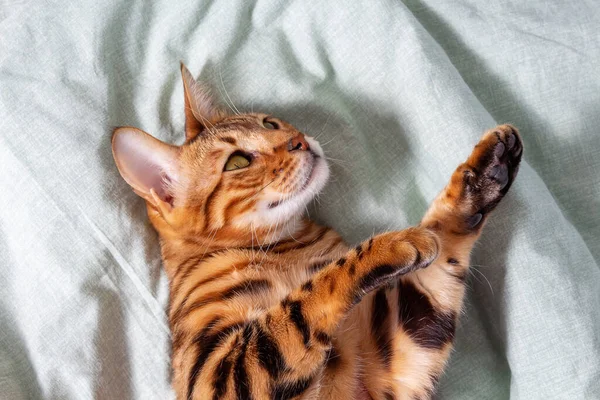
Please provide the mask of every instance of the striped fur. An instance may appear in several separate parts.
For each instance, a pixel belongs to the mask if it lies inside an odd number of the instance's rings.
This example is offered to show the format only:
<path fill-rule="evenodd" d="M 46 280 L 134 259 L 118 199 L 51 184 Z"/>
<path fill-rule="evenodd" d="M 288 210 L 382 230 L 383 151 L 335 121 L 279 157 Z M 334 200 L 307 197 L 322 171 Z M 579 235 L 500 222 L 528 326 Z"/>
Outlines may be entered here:
<path fill-rule="evenodd" d="M 174 388 L 178 399 L 345 399 L 425 399 L 431 397 L 450 353 L 457 320 L 462 304 L 471 250 L 488 215 L 506 193 L 516 175 L 523 150 L 517 131 L 506 124 L 486 133 L 467 161 L 456 169 L 448 185 L 432 204 L 419 226 L 375 236 L 350 249 L 335 231 L 306 220 L 300 212 L 320 186 L 296 206 L 293 199 L 312 184 L 308 159 L 323 157 L 318 145 L 281 120 L 270 119 L 277 129 L 264 129 L 265 114 L 227 115 L 215 110 L 209 118 L 186 123 L 186 143 L 178 149 L 178 180 L 166 187 L 161 197 L 133 186 L 147 200 L 149 217 L 160 236 L 164 265 L 170 281 L 169 320 L 173 338 L 172 359 Z M 239 149 L 256 155 L 248 168 L 232 172 L 222 170 L 228 156 Z M 115 149 L 116 162 L 127 181 L 134 181 L 120 157 L 119 149 Z M 187 81 L 186 96 L 196 90 L 194 81 Z M 187 119 L 198 117 L 188 111 Z"/>

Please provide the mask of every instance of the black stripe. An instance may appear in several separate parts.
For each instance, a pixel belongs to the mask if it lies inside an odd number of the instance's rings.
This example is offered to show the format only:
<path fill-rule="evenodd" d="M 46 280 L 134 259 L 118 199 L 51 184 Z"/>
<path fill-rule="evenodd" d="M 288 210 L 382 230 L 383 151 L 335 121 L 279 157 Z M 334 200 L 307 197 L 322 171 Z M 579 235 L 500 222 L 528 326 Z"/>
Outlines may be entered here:
<path fill-rule="evenodd" d="M 355 250 L 357 254 L 358 259 L 361 260 L 362 260 L 363 255 L 363 251 L 362 246 L 360 243 L 358 246 L 356 246 Z"/>
<path fill-rule="evenodd" d="M 353 263 L 352 263 L 348 271 L 351 277 L 352 276 L 355 274 L 356 270 L 355 264 Z"/>
<path fill-rule="evenodd" d="M 203 256 L 197 256 L 188 258 L 185 262 L 185 271 L 182 276 L 178 281 L 175 287 L 170 288 L 169 311 L 170 311 L 174 298 L 178 292 L 184 281 L 190 276 L 193 271 L 208 260 L 215 257 L 215 256 L 229 250 L 225 249 L 208 253 Z M 184 264 L 182 263 L 177 271 L 176 276 L 184 269 Z M 176 277 L 171 281 L 173 282 Z"/>
<path fill-rule="evenodd" d="M 250 280 L 244 281 L 219 293 L 211 293 L 202 297 L 191 304 L 188 308 L 184 310 L 185 304 L 183 302 L 178 311 L 177 320 L 200 308 L 208 304 L 219 301 L 227 300 L 237 296 L 255 293 L 272 286 L 269 280 L 263 279 L 254 279 Z M 175 320 L 175 315 L 173 319 Z"/>
<path fill-rule="evenodd" d="M 236 144 L 236 140 L 234 138 L 230 137 L 219 137 L 219 141 L 220 139 L 221 141 L 235 145 Z"/>
<path fill-rule="evenodd" d="M 290 297 L 290 295 L 288 295 L 281 300 L 280 304 L 283 309 L 284 309 L 288 308 L 291 302 Z M 271 317 L 269 316 L 271 315 L 267 315 L 267 318 Z"/>
<path fill-rule="evenodd" d="M 329 294 L 333 294 L 335 290 L 335 281 L 331 275 L 326 275 L 323 279 L 327 281 L 329 285 Z M 325 284 L 324 282 L 323 284 Z"/>
<path fill-rule="evenodd" d="M 197 358 L 196 362 L 190 371 L 188 383 L 188 392 L 187 399 L 191 400 L 196 380 L 201 367 L 200 365 L 196 366 L 199 362 Z M 214 328 L 214 326 L 220 322 L 221 317 L 215 317 L 205 326 L 195 339 L 195 341 L 201 340 L 210 336 L 209 331 Z M 198 357 L 203 352 L 199 348 L 198 353 Z"/>
<path fill-rule="evenodd" d="M 340 266 L 338 267 L 343 267 L 346 261 L 346 258 L 345 257 L 341 257 L 341 258 L 337 260 L 336 265 Z"/>
<path fill-rule="evenodd" d="M 260 365 L 266 370 L 272 379 L 277 379 L 279 376 L 287 367 L 284 359 L 277 344 L 263 328 L 258 324 L 256 324 L 256 340 L 257 354 Z"/>
<path fill-rule="evenodd" d="M 208 223 L 204 225 L 208 226 L 210 224 L 211 212 L 212 204 L 215 198 L 215 194 L 219 191 L 222 185 L 222 180 L 219 180 L 219 181 L 215 186 L 211 192 L 207 197 L 204 206 L 204 214 L 206 219 Z"/>
<path fill-rule="evenodd" d="M 312 230 L 313 226 L 312 224 L 306 224 L 302 229 L 301 231 L 296 234 L 291 238 L 287 239 L 283 239 L 279 241 L 273 243 L 271 247 L 273 249 L 275 249 L 280 246 L 287 244 L 300 242 L 301 243 L 305 243 L 302 238 L 306 235 Z"/>
<path fill-rule="evenodd" d="M 200 286 L 203 285 L 207 284 L 224 276 L 233 271 L 229 268 L 225 268 L 225 269 L 207 278 L 201 280 L 196 283 L 194 287 L 190 290 L 186 296 L 187 297 Z"/>
<path fill-rule="evenodd" d="M 169 313 L 173 304 L 172 303 L 177 295 L 184 281 L 190 276 L 193 271 L 207 259 L 210 258 L 210 255 L 206 256 L 194 256 L 187 259 L 182 263 L 180 264 L 176 273 L 171 282 L 174 282 L 177 277 L 181 274 L 181 278 L 177 282 L 176 286 L 171 286 L 169 292 L 169 303 L 168 308 Z"/>
<path fill-rule="evenodd" d="M 358 303 L 364 295 L 381 285 L 387 282 L 390 278 L 399 274 L 399 269 L 392 266 L 383 264 L 374 268 L 361 279 L 355 292 L 353 300 L 353 304 Z"/>
<path fill-rule="evenodd" d="M 373 242 L 374 239 L 371 237 L 368 242 L 368 246 L 367 251 L 370 252 L 372 248 Z"/>
<path fill-rule="evenodd" d="M 178 318 L 187 303 L 190 296 L 199 288 L 204 285 L 214 281 L 232 272 L 230 268 L 225 269 L 225 270 L 215 274 L 207 278 L 201 280 L 194 285 L 188 292 L 181 301 L 180 305 L 174 315 L 174 321 L 177 314 Z"/>
<path fill-rule="evenodd" d="M 321 227 L 317 236 L 309 241 L 310 242 L 298 243 L 297 245 L 293 246 L 283 249 L 271 249 L 276 254 L 280 254 L 288 252 L 293 250 L 297 250 L 305 248 L 314 244 L 318 242 L 330 231 L 330 227 Z"/>
<path fill-rule="evenodd" d="M 232 344 L 232 348 L 223 358 L 215 369 L 214 373 L 213 388 L 214 388 L 213 395 L 213 400 L 220 400 L 226 392 L 227 386 L 227 382 L 232 370 L 233 365 L 231 359 L 232 354 L 235 349 L 237 345 L 237 337 L 236 342 Z"/>
<path fill-rule="evenodd" d="M 308 325 L 303 315 L 302 310 L 302 305 L 300 301 L 294 301 L 289 304 L 290 318 L 300 333 L 302 334 L 304 345 L 308 346 L 310 339 L 310 330 Z"/>
<path fill-rule="evenodd" d="M 251 130 L 256 128 L 256 124 L 252 122 L 247 120 L 242 120 L 240 119 L 236 121 L 230 120 L 216 124 L 215 127 L 218 131 L 233 130 L 241 130 L 239 129 L 247 130 Z"/>
<path fill-rule="evenodd" d="M 193 396 L 194 387 L 202 369 L 208 359 L 218 346 L 222 345 L 225 340 L 237 329 L 244 325 L 242 322 L 235 323 L 225 327 L 213 334 L 210 334 L 211 331 L 221 318 L 217 317 L 210 322 L 197 336 L 194 341 L 198 349 L 198 354 L 195 362 L 190 372 L 188 387 L 188 394 L 187 399 L 191 400 Z"/>
<path fill-rule="evenodd" d="M 253 324 L 247 324 L 242 335 L 242 341 L 239 354 L 234 367 L 234 386 L 237 396 L 237 400 L 252 400 L 252 396 L 248 376 L 245 365 L 247 348 L 249 341 L 253 334 Z"/>
<path fill-rule="evenodd" d="M 193 270 L 197 265 L 204 257 L 205 256 L 200 256 L 196 255 L 188 258 L 181 263 L 180 263 L 174 276 L 173 279 L 174 280 L 180 275 L 183 273 L 184 278 L 183 276 L 182 280 L 189 274 L 190 270 Z"/>
<path fill-rule="evenodd" d="M 410 282 L 405 282 L 399 281 L 398 286 L 398 319 L 407 334 L 419 345 L 426 348 L 436 349 L 440 349 L 447 343 L 453 340 L 455 332 L 455 322 L 456 314 L 453 312 L 443 312 L 435 309 L 426 295 L 422 293 Z"/>
<path fill-rule="evenodd" d="M 324 332 L 319 330 L 317 330 L 316 332 L 315 330 L 314 336 L 317 341 L 326 346 L 331 344 L 331 336 Z"/>
<path fill-rule="evenodd" d="M 313 284 L 312 280 L 308 280 L 308 281 L 304 283 L 301 287 L 301 288 L 303 291 L 312 292 L 313 288 Z"/>
<path fill-rule="evenodd" d="M 309 271 L 312 273 L 315 273 L 319 271 L 328 265 L 332 261 L 324 261 L 326 262 L 322 262 L 313 264 L 309 267 Z"/>
<path fill-rule="evenodd" d="M 320 242 L 324 237 L 331 229 L 329 227 L 323 226 L 325 227 L 321 227 L 317 236 L 308 243 L 305 245 L 309 245 Z M 296 249 L 304 247 L 306 247 L 307 246 L 303 246 L 299 247 L 296 247 Z"/>
<path fill-rule="evenodd" d="M 245 209 L 237 211 L 242 213 L 246 209 L 251 207 L 254 203 L 249 203 L 249 200 L 253 198 L 246 195 L 242 195 L 242 196 L 235 198 L 231 200 L 227 204 L 223 209 L 222 215 L 225 221 L 231 220 L 229 216 L 233 208 L 237 207 L 241 204 L 245 203 Z M 234 188 L 238 190 L 240 189 L 244 189 L 239 187 Z M 256 186 L 248 186 L 253 188 Z"/>
<path fill-rule="evenodd" d="M 390 367 L 392 359 L 391 331 L 392 329 L 389 318 L 390 310 L 385 289 L 381 288 L 376 293 L 373 299 L 371 319 L 371 330 L 377 347 L 377 351 L 381 359 L 383 364 L 386 368 Z"/>
<path fill-rule="evenodd" d="M 270 281 L 266 279 L 252 279 L 250 280 L 244 281 L 224 291 L 221 297 L 222 300 L 226 300 L 239 295 L 255 293 L 271 287 Z"/>
<path fill-rule="evenodd" d="M 338 236 L 338 237 L 332 240 L 328 247 L 323 254 L 327 254 L 331 252 L 334 248 L 340 244 L 343 240 L 342 238 Z"/>
<path fill-rule="evenodd" d="M 326 355 L 326 367 L 332 369 L 334 369 L 338 367 L 341 363 L 341 356 L 338 351 L 334 346 L 331 346 Z"/>
<path fill-rule="evenodd" d="M 291 399 L 305 392 L 310 386 L 313 380 L 312 376 L 307 378 L 301 379 L 294 382 L 285 383 L 278 385 L 273 389 L 272 394 L 272 399 L 277 400 L 286 400 Z"/>

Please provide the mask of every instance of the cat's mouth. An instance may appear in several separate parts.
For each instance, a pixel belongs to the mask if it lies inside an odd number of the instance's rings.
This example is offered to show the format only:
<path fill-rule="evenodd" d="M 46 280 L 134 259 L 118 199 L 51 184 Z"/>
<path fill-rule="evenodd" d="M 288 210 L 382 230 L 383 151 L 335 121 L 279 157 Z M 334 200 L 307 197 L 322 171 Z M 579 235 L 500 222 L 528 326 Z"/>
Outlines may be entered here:
<path fill-rule="evenodd" d="M 319 166 L 319 163 L 323 161 L 320 156 L 313 151 L 309 151 L 312 157 L 311 158 L 312 161 L 309 167 L 309 171 L 306 175 L 305 181 L 304 182 L 299 189 L 292 194 L 274 202 L 268 203 L 268 208 L 272 209 L 292 199 L 306 191 L 311 185 L 315 180 Z"/>

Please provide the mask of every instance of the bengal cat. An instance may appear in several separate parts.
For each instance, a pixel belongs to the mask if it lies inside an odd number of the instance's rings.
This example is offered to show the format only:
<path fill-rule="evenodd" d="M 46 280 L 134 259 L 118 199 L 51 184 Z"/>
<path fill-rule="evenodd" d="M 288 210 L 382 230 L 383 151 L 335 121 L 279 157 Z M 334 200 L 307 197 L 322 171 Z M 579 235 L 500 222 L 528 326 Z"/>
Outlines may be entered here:
<path fill-rule="evenodd" d="M 471 250 L 487 217 L 505 195 L 516 176 L 522 154 L 522 142 L 515 128 L 504 124 L 486 133 L 465 163 L 460 165 L 417 227 L 376 235 L 351 249 L 333 229 L 318 225 L 302 216 L 306 204 L 325 186 L 329 171 L 320 144 L 281 119 L 257 113 L 229 115 L 222 111 L 182 64 L 185 100 L 185 144 L 178 146 L 168 145 L 133 127 L 116 128 L 112 141 L 114 159 L 122 176 L 146 202 L 149 218 L 159 234 L 163 261 L 170 284 L 169 320 L 172 333 L 173 386 L 178 399 L 430 399 L 451 351 L 456 322 L 462 306 Z"/>

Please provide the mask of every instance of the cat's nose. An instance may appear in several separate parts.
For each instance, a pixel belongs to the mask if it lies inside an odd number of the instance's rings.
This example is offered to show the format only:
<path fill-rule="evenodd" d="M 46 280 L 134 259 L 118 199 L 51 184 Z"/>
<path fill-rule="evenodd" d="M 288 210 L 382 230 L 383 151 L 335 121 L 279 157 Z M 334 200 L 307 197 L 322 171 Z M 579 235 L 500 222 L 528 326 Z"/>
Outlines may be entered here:
<path fill-rule="evenodd" d="M 305 150 L 309 150 L 309 145 L 305 138 L 305 134 L 299 133 L 298 135 L 291 139 L 288 143 L 287 147 L 288 151 L 302 150 L 307 151 Z"/>

